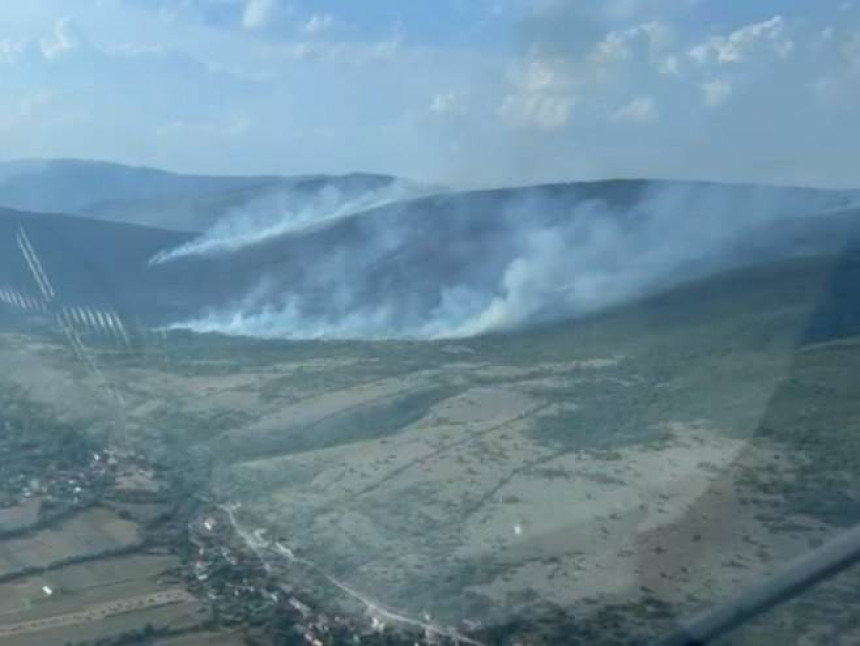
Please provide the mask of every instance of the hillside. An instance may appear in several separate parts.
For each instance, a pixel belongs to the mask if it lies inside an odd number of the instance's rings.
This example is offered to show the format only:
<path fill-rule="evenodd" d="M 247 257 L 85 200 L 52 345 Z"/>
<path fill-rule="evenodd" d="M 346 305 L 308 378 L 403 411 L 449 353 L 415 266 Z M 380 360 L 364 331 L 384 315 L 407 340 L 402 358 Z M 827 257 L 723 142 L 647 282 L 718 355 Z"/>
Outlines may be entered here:
<path fill-rule="evenodd" d="M 399 202 L 270 237 L 234 250 L 198 250 L 160 265 L 167 269 L 232 267 L 230 275 L 239 293 L 232 301 L 218 304 L 189 324 L 191 329 L 268 336 L 307 337 L 411 337 L 462 336 L 590 313 L 687 280 L 730 268 L 788 257 L 839 250 L 860 240 L 860 212 L 857 193 L 669 182 L 617 181 L 447 194 Z"/>
<path fill-rule="evenodd" d="M 18 212 L 0 208 L 0 289 L 34 301 L 43 297 L 19 244 L 19 232 L 24 231 L 55 292 L 57 306 L 83 306 L 97 309 L 110 308 L 121 313 L 130 323 L 147 310 L 159 308 L 163 316 L 169 305 L 159 305 L 163 298 L 169 300 L 169 294 L 163 291 L 166 287 L 147 276 L 147 259 L 165 245 L 180 244 L 189 239 L 189 235 L 180 233 L 120 223 L 105 222 L 67 215 Z M 7 303 L 5 314 L 10 315 L 21 308 L 9 308 Z"/>
<path fill-rule="evenodd" d="M 282 201 L 292 208 L 300 208 L 311 201 L 323 191 L 337 191 L 344 201 L 390 185 L 396 181 L 394 177 L 359 173 L 341 176 L 317 175 L 287 177 L 275 176 L 209 176 L 178 174 L 145 167 L 132 167 L 113 163 L 60 159 L 56 160 L 25 160 L 0 163 L 0 206 L 23 211 L 71 213 L 106 220 L 158 227 L 180 231 L 203 231 L 238 208 L 250 208 L 259 200 Z"/>
<path fill-rule="evenodd" d="M 793 258 L 839 252 L 860 242 L 860 213 L 854 193 L 636 181 L 561 185 L 440 195 L 396 202 L 250 238 L 234 231 L 211 237 L 70 216 L 0 211 L 2 288 L 34 297 L 36 285 L 15 237 L 23 225 L 56 288 L 59 304 L 100 308 L 109 306 L 142 327 L 176 326 L 197 331 L 284 338 L 419 338 L 462 337 L 585 316 L 718 272 Z"/>

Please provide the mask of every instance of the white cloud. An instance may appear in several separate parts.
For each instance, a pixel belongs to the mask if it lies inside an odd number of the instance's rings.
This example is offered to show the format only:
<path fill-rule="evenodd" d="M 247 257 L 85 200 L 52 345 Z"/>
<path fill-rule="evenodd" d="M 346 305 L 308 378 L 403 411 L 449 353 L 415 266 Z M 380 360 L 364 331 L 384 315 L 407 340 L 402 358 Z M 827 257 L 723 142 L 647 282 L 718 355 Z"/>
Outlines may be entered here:
<path fill-rule="evenodd" d="M 609 32 L 604 39 L 597 44 L 590 57 L 592 62 L 599 65 L 605 65 L 625 60 L 630 57 L 629 38 L 625 32 Z"/>
<path fill-rule="evenodd" d="M 613 120 L 636 123 L 643 123 L 656 120 L 658 116 L 655 98 L 648 96 L 634 98 L 631 102 L 617 110 L 613 115 Z"/>
<path fill-rule="evenodd" d="M 707 107 L 716 108 L 725 104 L 729 99 L 733 92 L 733 87 L 731 82 L 724 79 L 718 79 L 701 84 L 701 88 L 703 92 L 704 102 Z"/>
<path fill-rule="evenodd" d="M 333 15 L 329 13 L 316 13 L 309 18 L 302 27 L 303 32 L 310 35 L 322 33 L 330 29 L 333 25 L 335 21 Z"/>
<path fill-rule="evenodd" d="M 794 48 L 794 41 L 786 35 L 785 22 L 781 16 L 775 16 L 768 20 L 744 26 L 725 36 L 712 36 L 702 43 L 690 49 L 689 56 L 698 63 L 708 63 L 713 62 L 721 64 L 739 63 L 745 60 L 761 42 L 767 45 L 772 52 L 782 58 L 787 57 Z"/>
<path fill-rule="evenodd" d="M 591 62 L 599 66 L 603 66 L 629 59 L 632 54 L 632 48 L 638 45 L 644 45 L 648 55 L 652 60 L 665 48 L 671 39 L 671 33 L 668 27 L 662 23 L 656 21 L 652 21 L 626 29 L 609 32 L 594 48 L 589 57 Z"/>
<path fill-rule="evenodd" d="M 559 130 L 568 124 L 571 111 L 575 103 L 575 99 L 571 96 L 533 95 L 520 96 L 510 95 L 504 101 L 500 109 L 500 115 L 509 125 L 524 126 L 535 126 L 543 130 Z"/>
<path fill-rule="evenodd" d="M 565 78 L 563 63 L 549 59 L 533 58 L 527 65 L 521 78 L 521 82 L 522 88 L 526 91 L 535 93 L 549 91 L 554 91 L 566 86 L 568 82 Z"/>
<path fill-rule="evenodd" d="M 457 92 L 451 90 L 435 94 L 431 101 L 430 105 L 427 110 L 430 114 L 439 116 L 453 114 L 461 113 L 463 109 L 461 98 Z"/>
<path fill-rule="evenodd" d="M 504 98 L 499 110 L 500 116 L 509 125 L 520 127 L 536 127 L 543 130 L 557 130 L 567 125 L 573 107 L 576 102 L 572 87 L 572 80 L 568 75 L 563 61 L 538 58 L 532 58 L 526 65 L 515 72 L 514 89 Z"/>
<path fill-rule="evenodd" d="M 556 55 L 539 55 L 534 51 L 529 58 L 515 66 L 512 73 L 512 89 L 503 98 L 499 113 L 505 123 L 517 127 L 532 127 L 542 130 L 557 130 L 567 126 L 573 109 L 584 92 L 584 88 L 605 81 L 612 67 L 620 63 L 644 58 L 654 64 L 665 59 L 664 52 L 672 37 L 670 28 L 660 22 L 652 21 L 623 29 L 608 32 L 585 52 L 574 54 L 564 51 Z M 629 118 L 645 120 L 654 116 L 655 104 L 645 98 L 630 108 Z"/>
<path fill-rule="evenodd" d="M 247 0 L 242 17 L 242 23 L 245 28 L 251 30 L 262 29 L 268 26 L 274 15 L 275 7 L 275 0 Z"/>
<path fill-rule="evenodd" d="M 70 18 L 68 17 L 61 17 L 56 21 L 50 34 L 47 35 L 40 39 L 39 43 L 43 56 L 48 60 L 53 60 L 68 53 L 80 45 L 81 39 Z"/>

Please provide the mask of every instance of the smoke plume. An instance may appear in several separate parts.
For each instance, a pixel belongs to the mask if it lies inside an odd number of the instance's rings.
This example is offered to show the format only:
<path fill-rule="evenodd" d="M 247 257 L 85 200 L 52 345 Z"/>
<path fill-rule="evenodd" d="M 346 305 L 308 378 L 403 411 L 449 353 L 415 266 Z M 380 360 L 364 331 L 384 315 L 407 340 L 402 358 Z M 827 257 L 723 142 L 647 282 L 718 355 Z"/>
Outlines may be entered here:
<path fill-rule="evenodd" d="M 575 185 L 453 195 L 397 204 L 351 216 L 350 208 L 338 213 L 342 221 L 327 229 L 291 237 L 284 247 L 297 264 L 264 273 L 253 289 L 174 326 L 204 332 L 298 339 L 343 338 L 457 338 L 522 327 L 538 322 L 582 316 L 647 295 L 685 281 L 737 266 L 829 250 L 844 243 L 844 235 L 812 237 L 789 232 L 813 230 L 835 209 L 848 208 L 856 196 L 800 190 L 696 184 L 642 184 L 634 193 L 610 187 L 605 198 L 598 190 Z"/>
<path fill-rule="evenodd" d="M 154 265 L 185 257 L 225 254 L 316 225 L 323 225 L 360 212 L 420 195 L 422 190 L 405 181 L 395 181 L 390 184 L 373 190 L 367 190 L 356 195 L 332 185 L 326 186 L 309 196 L 292 194 L 287 191 L 275 191 L 234 209 L 201 236 L 176 248 L 164 251 L 153 257 L 150 263 Z"/>

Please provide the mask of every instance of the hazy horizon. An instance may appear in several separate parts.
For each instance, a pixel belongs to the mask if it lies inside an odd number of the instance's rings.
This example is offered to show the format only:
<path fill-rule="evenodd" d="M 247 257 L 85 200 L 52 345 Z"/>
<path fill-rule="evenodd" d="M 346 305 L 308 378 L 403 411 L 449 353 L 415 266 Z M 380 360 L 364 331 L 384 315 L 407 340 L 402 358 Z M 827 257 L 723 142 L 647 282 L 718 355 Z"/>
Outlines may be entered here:
<path fill-rule="evenodd" d="M 233 172 L 205 172 L 201 169 L 146 164 L 99 158 L 73 157 L 5 157 L 0 154 L 0 165 L 37 162 L 52 163 L 57 162 L 91 164 L 125 167 L 129 169 L 161 172 L 179 176 L 228 178 L 257 177 L 297 177 L 367 175 L 379 175 L 392 177 L 429 186 L 434 183 L 427 178 L 407 176 L 359 168 L 335 172 L 323 169 L 313 169 L 299 173 L 282 173 L 275 170 L 245 171 L 238 169 Z M 514 182 L 506 184 L 452 184 L 436 186 L 439 190 L 472 191 L 513 189 L 557 184 L 613 182 L 617 181 L 730 185 L 821 190 L 848 191 L 860 190 L 860 178 L 856 183 L 843 186 L 831 186 L 823 184 L 783 183 L 776 181 L 765 181 L 761 182 L 700 177 L 695 176 L 689 177 L 632 175 L 626 176 L 574 177 L 561 177 L 528 183 Z"/>
<path fill-rule="evenodd" d="M 368 1 L 359 8 L 320 0 L 186 0 L 182 2 L 127 0 L 36 0 L 4 7 L 0 39 L 0 65 L 5 85 L 0 101 L 0 134 L 5 142 L 2 158 L 67 158 L 94 159 L 200 174 L 384 173 L 459 188 L 502 186 L 613 178 L 655 178 L 837 188 L 860 187 L 860 171 L 851 161 L 860 143 L 860 5 L 852 1 L 813 4 L 779 0 L 765 7 L 704 1 L 624 0 L 573 2 L 558 0 L 445 0 L 429 6 Z"/>

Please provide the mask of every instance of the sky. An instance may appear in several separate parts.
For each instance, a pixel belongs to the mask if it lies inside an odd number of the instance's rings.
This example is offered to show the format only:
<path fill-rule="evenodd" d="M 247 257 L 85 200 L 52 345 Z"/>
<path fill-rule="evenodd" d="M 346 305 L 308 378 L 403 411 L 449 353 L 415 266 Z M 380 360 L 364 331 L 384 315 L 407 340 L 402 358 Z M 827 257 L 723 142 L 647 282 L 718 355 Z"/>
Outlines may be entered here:
<path fill-rule="evenodd" d="M 30 0 L 4 3 L 0 9 L 0 158 L 67 157 L 99 159 L 187 172 L 229 174 L 371 171 L 457 187 L 495 186 L 626 177 L 670 178 L 860 188 L 860 0 L 391 0 Z"/>

